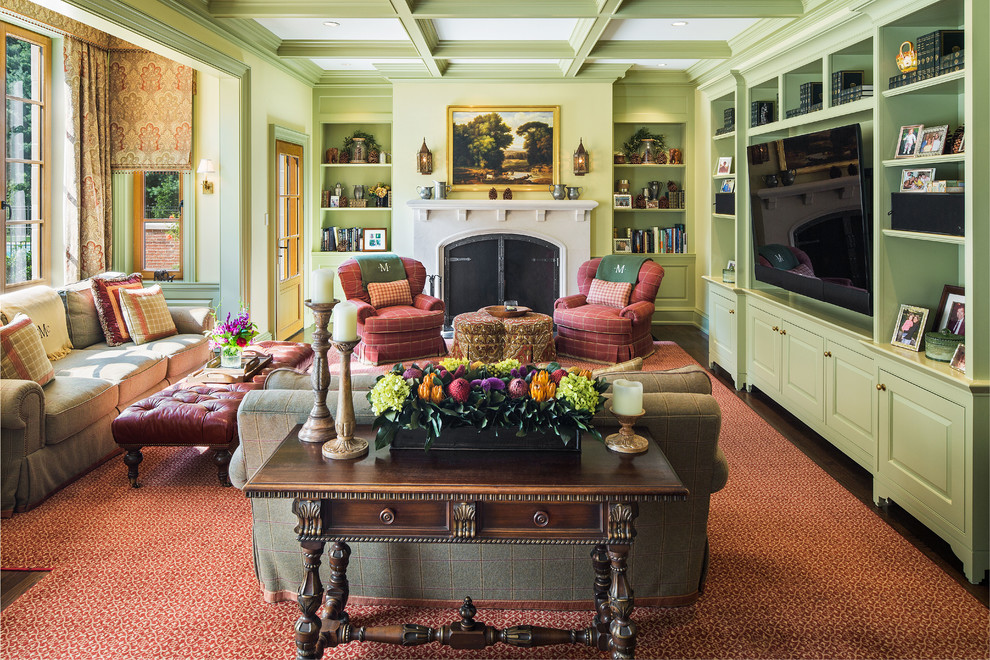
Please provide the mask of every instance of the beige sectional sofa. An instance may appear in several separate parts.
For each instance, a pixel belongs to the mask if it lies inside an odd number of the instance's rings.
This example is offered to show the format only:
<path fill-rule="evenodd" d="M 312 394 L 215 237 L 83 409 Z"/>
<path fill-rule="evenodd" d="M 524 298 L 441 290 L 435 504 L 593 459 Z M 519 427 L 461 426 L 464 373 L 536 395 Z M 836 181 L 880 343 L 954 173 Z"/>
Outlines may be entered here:
<path fill-rule="evenodd" d="M 111 421 L 128 405 L 168 386 L 204 364 L 210 352 L 203 332 L 213 326 L 211 309 L 203 307 L 169 307 L 179 334 L 137 346 L 132 341 L 119 346 L 107 346 L 92 297 L 88 294 L 89 280 L 57 290 L 66 311 L 66 318 L 72 349 L 66 356 L 53 362 L 55 378 L 43 387 L 32 381 L 7 379 L 0 381 L 0 492 L 3 516 L 31 508 L 57 489 L 112 455 L 117 449 L 111 434 Z M 20 293 L 0 297 L 0 313 L 6 298 Z M 47 287 L 34 287 L 35 292 L 52 291 Z"/>
<path fill-rule="evenodd" d="M 726 458 L 717 445 L 722 416 L 707 373 L 698 366 L 665 372 L 629 372 L 604 376 L 610 381 L 617 377 L 643 381 L 645 414 L 637 423 L 649 431 L 691 493 L 687 501 L 640 504 L 636 540 L 630 554 L 631 575 L 638 605 L 678 606 L 693 602 L 703 588 L 709 556 L 707 528 L 710 495 L 723 487 L 729 474 Z M 589 546 L 562 546 L 452 544 L 354 543 L 348 573 L 352 600 L 385 598 L 392 602 L 459 601 L 466 595 L 489 604 L 509 603 L 524 607 L 587 607 L 593 578 Z M 230 479 L 238 488 L 263 464 L 293 426 L 305 422 L 314 400 L 309 377 L 278 369 L 270 375 L 263 390 L 247 393 L 238 411 L 239 442 L 230 466 Z M 266 601 L 293 599 L 304 575 L 302 556 L 293 530 L 298 521 L 291 510 L 291 499 L 251 499 L 255 570 Z M 352 379 L 353 401 L 358 424 L 374 421 L 366 395 L 375 378 L 363 374 Z M 601 413 L 594 420 L 608 434 L 616 431 L 619 425 L 612 415 Z M 327 400 L 332 413 L 336 411 L 337 382 L 334 378 Z M 325 560 L 321 569 L 325 584 L 329 578 L 329 564 Z"/>

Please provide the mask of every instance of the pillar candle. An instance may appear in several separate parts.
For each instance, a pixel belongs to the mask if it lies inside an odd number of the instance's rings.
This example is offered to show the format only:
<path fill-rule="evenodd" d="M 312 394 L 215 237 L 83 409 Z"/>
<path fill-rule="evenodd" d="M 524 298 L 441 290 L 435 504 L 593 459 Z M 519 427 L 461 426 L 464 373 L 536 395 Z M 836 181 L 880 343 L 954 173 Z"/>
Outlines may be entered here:
<path fill-rule="evenodd" d="M 333 328 L 332 329 L 332 337 L 334 341 L 342 342 L 349 341 L 354 341 L 358 339 L 357 332 L 357 306 L 349 301 L 345 300 L 334 307 L 332 315 Z"/>
<path fill-rule="evenodd" d="M 333 280 L 335 272 L 332 268 L 312 270 L 311 277 L 311 289 L 310 298 L 313 303 L 330 303 L 333 299 Z"/>
<path fill-rule="evenodd" d="M 612 400 L 612 409 L 615 414 L 624 415 L 636 415 L 643 411 L 643 386 L 641 382 L 622 379 L 618 379 L 612 382 L 613 395 Z"/>

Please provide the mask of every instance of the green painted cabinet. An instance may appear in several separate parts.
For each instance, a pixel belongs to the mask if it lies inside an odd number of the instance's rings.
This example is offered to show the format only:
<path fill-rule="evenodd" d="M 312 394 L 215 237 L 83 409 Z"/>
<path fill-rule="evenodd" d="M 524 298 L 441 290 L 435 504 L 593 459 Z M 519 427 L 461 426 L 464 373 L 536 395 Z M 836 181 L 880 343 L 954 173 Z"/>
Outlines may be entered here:
<path fill-rule="evenodd" d="M 825 397 L 824 366 L 825 338 L 793 322 L 786 322 L 782 320 L 780 329 L 782 353 L 781 390 L 782 399 L 789 404 L 789 409 L 803 411 L 803 416 L 820 423 L 824 422 Z"/>
<path fill-rule="evenodd" d="M 738 390 L 743 384 L 739 371 L 738 328 L 738 319 L 742 316 L 737 294 L 725 285 L 709 281 L 708 286 L 709 350 L 709 358 L 710 366 L 717 364 L 729 373 Z"/>
<path fill-rule="evenodd" d="M 864 351 L 851 348 L 843 343 L 827 340 L 825 351 L 825 426 L 837 432 L 830 440 L 847 455 L 872 473 L 876 471 L 876 437 L 877 419 L 876 372 L 873 359 Z M 863 348 L 860 343 L 856 348 Z"/>
<path fill-rule="evenodd" d="M 775 398 L 779 397 L 781 390 L 781 350 L 780 319 L 779 315 L 757 306 L 750 304 L 747 308 L 747 346 L 749 359 L 747 388 L 755 386 Z"/>

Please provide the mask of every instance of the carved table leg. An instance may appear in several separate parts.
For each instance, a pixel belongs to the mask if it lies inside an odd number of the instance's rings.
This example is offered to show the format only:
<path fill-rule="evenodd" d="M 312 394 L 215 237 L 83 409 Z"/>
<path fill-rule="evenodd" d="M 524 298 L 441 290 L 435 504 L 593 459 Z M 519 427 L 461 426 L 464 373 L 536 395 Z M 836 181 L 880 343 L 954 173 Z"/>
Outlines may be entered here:
<path fill-rule="evenodd" d="M 229 479 L 229 466 L 232 456 L 231 452 L 226 448 L 215 449 L 214 460 L 218 470 L 218 476 L 221 486 L 228 487 L 232 485 Z"/>
<path fill-rule="evenodd" d="M 595 575 L 594 586 L 594 602 L 596 614 L 593 619 L 592 627 L 595 633 L 597 647 L 603 652 L 609 650 L 610 628 L 612 618 L 609 606 L 609 591 L 611 584 L 611 576 L 609 560 L 605 544 L 598 544 L 593 549 L 591 555 Z"/>
<path fill-rule="evenodd" d="M 317 614 L 324 592 L 319 573 L 324 543 L 316 541 L 301 541 L 304 554 L 305 579 L 298 592 L 298 602 L 301 614 L 295 625 L 295 638 L 297 650 L 297 660 L 319 660 L 323 653 L 323 646 L 320 642 L 321 621 Z"/>
<path fill-rule="evenodd" d="M 627 569 L 626 562 L 629 549 L 629 544 L 608 544 L 608 555 L 611 565 L 612 580 L 609 592 L 609 607 L 611 611 L 612 619 L 610 626 L 612 654 L 613 660 L 629 660 L 634 658 L 637 632 L 637 626 L 631 619 L 634 604 L 633 591 L 626 576 Z"/>
<path fill-rule="evenodd" d="M 346 575 L 351 550 L 345 542 L 334 542 L 331 548 L 328 561 L 331 569 L 330 582 L 326 591 L 324 614 L 324 619 L 349 623 L 349 617 L 345 610 L 349 594 L 349 586 Z"/>
<path fill-rule="evenodd" d="M 128 468 L 127 475 L 132 488 L 141 488 L 138 482 L 139 466 L 143 459 L 143 455 L 140 446 L 125 446 L 127 452 L 122 460 Z"/>

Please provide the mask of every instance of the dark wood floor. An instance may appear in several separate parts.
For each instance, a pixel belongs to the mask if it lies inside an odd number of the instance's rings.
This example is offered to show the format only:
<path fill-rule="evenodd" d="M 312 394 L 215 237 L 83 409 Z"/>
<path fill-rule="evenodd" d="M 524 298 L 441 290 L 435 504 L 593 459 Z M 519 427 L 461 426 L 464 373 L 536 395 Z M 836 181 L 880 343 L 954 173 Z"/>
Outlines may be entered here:
<path fill-rule="evenodd" d="M 956 558 L 948 544 L 896 504 L 879 507 L 872 502 L 872 476 L 822 437 L 769 398 L 755 389 L 751 392 L 735 391 L 733 382 L 726 372 L 717 367 L 712 375 L 735 392 L 737 396 L 761 416 L 773 427 L 884 521 L 986 606 L 990 600 L 990 588 L 986 579 L 979 585 L 970 584 L 963 573 L 961 562 Z M 702 365 L 708 366 L 708 337 L 697 328 L 690 326 L 654 326 L 654 335 L 659 340 L 674 341 Z"/>
<path fill-rule="evenodd" d="M 990 592 L 986 579 L 979 585 L 971 585 L 964 576 L 961 563 L 952 552 L 949 545 L 894 503 L 884 507 L 874 506 L 872 498 L 872 478 L 869 473 L 851 460 L 818 434 L 760 392 L 735 391 L 734 384 L 724 371 L 717 368 L 712 375 L 735 392 L 737 396 L 858 499 L 969 592 L 986 605 L 990 599 Z M 655 337 L 660 340 L 674 341 L 702 365 L 708 366 L 708 337 L 694 326 L 660 326 L 655 328 Z M 46 574 L 15 571 L 1 571 L 0 576 L 0 594 L 3 608 Z"/>

